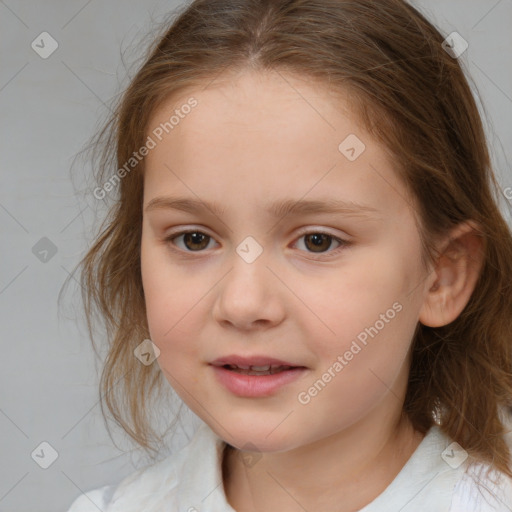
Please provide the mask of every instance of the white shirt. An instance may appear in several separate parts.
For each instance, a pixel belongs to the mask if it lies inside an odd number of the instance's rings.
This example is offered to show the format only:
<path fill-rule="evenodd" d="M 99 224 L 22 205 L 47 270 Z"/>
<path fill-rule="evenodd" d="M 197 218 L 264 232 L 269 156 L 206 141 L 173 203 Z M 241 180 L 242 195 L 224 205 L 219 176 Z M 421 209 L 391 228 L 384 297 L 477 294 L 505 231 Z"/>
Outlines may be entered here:
<path fill-rule="evenodd" d="M 182 450 L 158 462 L 134 472 L 116 485 L 103 487 L 79 496 L 72 504 L 68 512 L 177 512 L 236 512 L 227 502 L 222 482 L 222 457 L 225 444 L 206 424 L 202 423 L 190 441 Z M 512 512 L 512 480 L 502 473 L 491 472 L 488 479 L 482 479 L 485 486 L 480 493 L 473 478 L 478 476 L 476 470 L 488 468 L 481 464 L 470 473 L 466 472 L 468 460 L 463 461 L 458 457 L 463 453 L 435 424 L 430 429 L 400 472 L 385 490 L 358 512 Z M 497 497 L 489 493 L 486 489 L 493 492 Z"/>

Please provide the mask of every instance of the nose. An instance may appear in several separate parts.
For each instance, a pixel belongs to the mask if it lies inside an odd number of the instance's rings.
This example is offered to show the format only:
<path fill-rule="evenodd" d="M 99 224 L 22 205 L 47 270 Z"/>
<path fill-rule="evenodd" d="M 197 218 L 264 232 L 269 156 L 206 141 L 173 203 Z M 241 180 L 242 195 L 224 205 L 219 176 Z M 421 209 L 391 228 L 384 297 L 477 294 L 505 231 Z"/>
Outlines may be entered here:
<path fill-rule="evenodd" d="M 276 276 L 277 270 L 271 267 L 264 251 L 256 260 L 248 263 L 234 250 L 230 260 L 231 268 L 214 289 L 217 293 L 213 309 L 213 315 L 215 320 L 224 327 L 229 327 L 245 331 L 266 329 L 280 324 L 285 316 L 285 307 L 283 299 L 287 289 Z"/>

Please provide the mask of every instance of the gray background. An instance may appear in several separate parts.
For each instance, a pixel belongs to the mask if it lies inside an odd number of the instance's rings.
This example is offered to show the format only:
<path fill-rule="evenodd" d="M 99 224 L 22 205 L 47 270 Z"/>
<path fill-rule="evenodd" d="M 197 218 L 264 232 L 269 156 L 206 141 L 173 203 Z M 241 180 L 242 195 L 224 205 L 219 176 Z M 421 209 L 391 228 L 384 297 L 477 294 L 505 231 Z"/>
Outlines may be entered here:
<path fill-rule="evenodd" d="M 153 24 L 182 2 L 160 1 L 111 0 L 27 2 L 8 0 L 0 2 L 1 71 L 0 78 L 0 104 L 2 124 L 1 153 L 0 223 L 3 240 L 0 270 L 0 311 L 2 354 L 0 361 L 0 512 L 65 511 L 80 492 L 118 481 L 148 461 L 117 433 L 116 440 L 121 449 L 114 447 L 104 426 L 98 401 L 99 364 L 95 360 L 79 310 L 78 285 L 74 280 L 59 311 L 56 299 L 63 283 L 89 245 L 98 206 L 86 179 L 91 169 L 83 162 L 71 167 L 74 157 L 108 113 L 106 105 L 126 84 Z M 485 123 L 490 139 L 496 168 L 502 189 L 511 186 L 510 153 L 512 146 L 512 0 L 421 0 L 413 3 L 447 35 L 457 30 L 470 44 L 461 59 L 478 89 L 486 114 Z M 59 43 L 58 50 L 44 60 L 30 47 L 33 40 L 45 30 Z M 30 455 L 45 440 L 55 449 L 59 456 L 48 469 L 42 469 Z M 190 412 L 186 412 L 184 428 L 169 446 L 171 451 L 181 448 L 199 423 Z M 58 252 L 37 258 L 32 248 L 46 236 Z M 503 198 L 502 210 L 510 224 L 511 204 Z"/>

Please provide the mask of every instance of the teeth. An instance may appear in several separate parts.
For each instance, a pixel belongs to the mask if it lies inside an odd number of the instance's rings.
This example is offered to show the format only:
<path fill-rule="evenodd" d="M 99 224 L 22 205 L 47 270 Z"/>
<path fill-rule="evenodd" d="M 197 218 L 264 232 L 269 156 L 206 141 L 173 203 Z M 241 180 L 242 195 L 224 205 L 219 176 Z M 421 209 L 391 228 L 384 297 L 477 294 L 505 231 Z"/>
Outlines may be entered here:
<path fill-rule="evenodd" d="M 239 365 L 235 365 L 229 364 L 229 368 L 233 370 L 241 370 L 245 373 L 250 375 L 267 374 L 272 374 L 277 373 L 281 371 L 287 370 L 291 368 L 290 366 L 275 365 L 253 366 Z"/>
<path fill-rule="evenodd" d="M 264 366 L 251 366 L 250 369 L 256 371 L 267 371 L 270 369 L 271 365 L 266 365 Z"/>

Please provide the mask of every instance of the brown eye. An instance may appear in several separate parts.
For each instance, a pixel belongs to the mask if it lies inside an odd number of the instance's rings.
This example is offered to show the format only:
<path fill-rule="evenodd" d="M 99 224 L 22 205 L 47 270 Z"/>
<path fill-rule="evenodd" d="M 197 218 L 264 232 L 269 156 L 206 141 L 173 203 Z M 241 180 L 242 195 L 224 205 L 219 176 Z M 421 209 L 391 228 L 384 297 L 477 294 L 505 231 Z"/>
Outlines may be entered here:
<path fill-rule="evenodd" d="M 209 236 L 202 233 L 194 232 L 184 234 L 184 238 L 183 240 L 186 247 L 190 249 L 198 249 L 200 250 L 205 248 L 208 244 Z"/>
<path fill-rule="evenodd" d="M 310 227 L 309 231 L 304 230 L 297 240 L 294 244 L 294 247 L 300 250 L 300 252 L 305 253 L 309 259 L 318 260 L 325 260 L 332 257 L 338 257 L 340 253 L 348 248 L 352 245 L 352 242 L 337 237 L 327 232 L 312 230 Z M 333 246 L 334 241 L 337 245 Z"/>
<path fill-rule="evenodd" d="M 325 250 L 329 249 L 334 238 L 332 236 L 322 233 L 314 233 L 305 235 L 305 245 L 314 252 L 325 252 Z"/>
<path fill-rule="evenodd" d="M 305 247 L 305 251 L 311 254 L 319 254 L 328 253 L 328 255 L 339 252 L 336 250 L 330 250 L 333 241 L 339 245 L 335 249 L 349 245 L 349 243 L 330 234 L 316 231 L 311 231 L 303 234 L 298 240 L 300 241 L 304 240 L 303 244 Z M 301 245 L 298 241 L 297 244 Z"/>
<path fill-rule="evenodd" d="M 211 237 L 199 231 L 194 230 L 192 231 L 187 231 L 176 234 L 171 235 L 165 239 L 166 242 L 170 242 L 174 244 L 176 240 L 183 237 L 183 241 L 184 249 L 180 247 L 183 250 L 189 252 L 199 252 L 207 247 L 211 239 Z"/>

